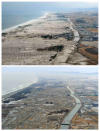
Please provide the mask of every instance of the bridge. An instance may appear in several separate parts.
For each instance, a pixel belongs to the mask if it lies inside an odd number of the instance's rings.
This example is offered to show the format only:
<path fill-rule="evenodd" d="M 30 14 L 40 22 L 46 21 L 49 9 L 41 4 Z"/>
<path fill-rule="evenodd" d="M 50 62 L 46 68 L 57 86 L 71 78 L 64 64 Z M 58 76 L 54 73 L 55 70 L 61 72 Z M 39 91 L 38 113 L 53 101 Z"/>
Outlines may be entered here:
<path fill-rule="evenodd" d="M 61 125 L 61 129 L 69 129 L 70 123 L 62 123 Z"/>
<path fill-rule="evenodd" d="M 62 125 L 70 125 L 70 122 L 66 121 L 68 122 L 64 121 L 63 120 Z"/>

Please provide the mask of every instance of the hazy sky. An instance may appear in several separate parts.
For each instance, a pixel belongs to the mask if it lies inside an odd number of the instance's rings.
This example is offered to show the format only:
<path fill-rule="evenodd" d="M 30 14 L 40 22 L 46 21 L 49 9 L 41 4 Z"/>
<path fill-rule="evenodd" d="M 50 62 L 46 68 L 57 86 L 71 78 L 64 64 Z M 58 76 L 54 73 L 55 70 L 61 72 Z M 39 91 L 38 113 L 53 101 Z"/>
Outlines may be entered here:
<path fill-rule="evenodd" d="M 66 2 L 86 2 L 93 3 L 97 3 L 99 1 L 97 0 L 66 0 Z"/>
<path fill-rule="evenodd" d="M 55 1 L 58 2 L 66 2 L 64 1 L 69 2 L 83 2 L 96 3 L 99 1 L 97 0 L 61 0 L 63 1 L 59 0 L 29 0 L 32 2 L 38 2 L 36 1 L 43 2 L 52 2 L 50 1 L 55 2 Z M 24 0 L 20 0 L 22 1 L 18 0 L 16 1 L 20 2 L 24 2 L 26 1 Z M 14 0 L 9 0 L 11 2 Z M 27 1 L 26 2 L 30 2 L 28 1 Z M 7 0 L 5 0 L 5 1 L 6 1 Z"/>
<path fill-rule="evenodd" d="M 12 9 L 15 5 L 20 6 L 26 6 L 24 5 L 31 6 L 38 6 L 36 5 L 43 6 L 48 6 L 48 3 L 50 7 L 50 5 L 53 6 L 57 6 L 55 5 L 64 6 L 70 5 L 70 7 L 68 8 L 74 7 L 72 8 L 79 7 L 85 7 L 85 8 L 98 6 L 98 1 L 96 0 L 72 0 L 60 1 L 58 0 L 58 2 L 56 1 L 51 1 L 53 0 L 46 2 L 33 2 L 35 1 L 31 2 L 24 2 L 26 1 L 22 2 L 23 1 L 19 2 L 2 2 L 2 7 L 5 6 L 6 6 L 6 7 L 11 5 L 11 7 Z"/>
<path fill-rule="evenodd" d="M 33 67 L 3 67 L 3 72 L 32 72 L 30 73 L 34 72 L 32 73 L 39 72 L 43 72 L 41 73 L 45 72 L 43 73 L 48 72 L 65 72 L 63 71 L 68 72 L 81 72 L 84 73 L 82 72 L 87 73 L 98 72 L 98 67 L 94 67 L 88 66 L 90 67 L 86 66 L 83 67 L 79 66 L 80 67 L 76 66 L 78 67 L 69 66 L 65 67 L 67 66 L 37 66 Z"/>
<path fill-rule="evenodd" d="M 70 66 L 37 66 L 31 67 L 33 66 L 27 67 L 29 66 L 24 67 L 20 66 L 15 67 L 11 66 L 13 67 L 3 67 L 2 72 L 2 93 L 3 95 L 13 91 L 21 89 L 26 87 L 30 85 L 35 82 L 37 82 L 40 78 L 44 79 L 44 78 L 48 79 L 48 78 L 56 80 L 66 80 L 68 78 L 72 78 L 70 79 L 77 78 L 81 78 L 83 76 L 87 77 L 88 80 L 88 76 L 94 79 L 98 77 L 98 67 L 84 66 L 85 67 L 77 66 L 78 67 Z M 86 73 L 92 73 L 90 74 L 84 74 Z"/>

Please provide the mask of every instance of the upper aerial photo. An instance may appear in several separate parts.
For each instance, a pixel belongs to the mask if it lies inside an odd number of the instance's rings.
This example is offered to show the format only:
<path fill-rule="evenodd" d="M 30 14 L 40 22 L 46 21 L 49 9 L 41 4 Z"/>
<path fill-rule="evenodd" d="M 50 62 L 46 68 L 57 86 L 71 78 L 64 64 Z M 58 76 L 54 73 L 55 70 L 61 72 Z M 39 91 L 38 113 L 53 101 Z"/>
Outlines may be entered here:
<path fill-rule="evenodd" d="M 90 0 L 72 0 L 64 2 L 2 2 L 2 64 L 5 65 L 97 65 L 98 63 L 98 1 Z"/>

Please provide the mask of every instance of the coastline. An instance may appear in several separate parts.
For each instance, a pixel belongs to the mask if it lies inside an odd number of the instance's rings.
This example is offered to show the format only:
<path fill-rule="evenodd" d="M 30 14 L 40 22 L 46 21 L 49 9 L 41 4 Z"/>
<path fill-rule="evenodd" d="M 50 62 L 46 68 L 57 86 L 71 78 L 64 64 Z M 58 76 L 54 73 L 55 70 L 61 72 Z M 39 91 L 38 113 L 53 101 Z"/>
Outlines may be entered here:
<path fill-rule="evenodd" d="M 3 65 L 54 65 L 60 65 L 64 64 L 69 65 L 86 65 L 97 64 L 98 53 L 94 54 L 96 53 L 98 49 L 91 46 L 89 49 L 93 54 L 92 56 L 87 49 L 87 52 L 86 49 L 88 48 L 81 45 L 81 40 L 80 33 L 78 30 L 79 27 L 76 28 L 76 24 L 75 21 L 77 18 L 77 13 L 75 19 L 72 18 L 73 14 L 69 16 L 69 14 L 65 13 L 58 14 L 56 13 L 45 13 L 44 15 L 36 19 L 31 20 L 22 24 L 3 30 L 2 36 L 3 48 L 2 46 L 3 51 L 2 56 L 2 61 Z M 83 16 L 85 19 L 86 15 L 85 17 L 83 13 Z M 91 36 L 91 34 L 90 33 L 89 40 Z M 93 44 L 94 46 L 95 44 L 96 40 Z M 80 47 L 83 46 L 83 48 Z M 85 38 L 84 34 L 83 35 Z"/>
<path fill-rule="evenodd" d="M 23 23 L 10 27 L 2 30 L 2 33 L 7 33 L 21 26 L 25 26 L 29 24 L 41 21 L 41 20 L 46 18 L 47 16 L 51 14 L 51 13 L 46 12 L 46 13 L 43 14 L 45 15 L 35 18 L 37 19 L 32 19 Z"/>
<path fill-rule="evenodd" d="M 37 19 L 29 21 L 11 28 L 4 30 L 3 31 L 4 34 L 2 34 L 3 38 L 2 37 L 3 43 L 3 51 L 5 55 L 2 55 L 7 58 L 5 59 L 3 58 L 5 64 L 5 60 L 7 65 L 9 62 L 9 58 L 15 57 L 17 57 L 13 60 L 11 60 L 11 63 L 15 61 L 18 61 L 19 65 L 23 63 L 24 64 L 37 64 L 39 65 L 43 63 L 44 64 L 51 64 L 66 63 L 67 60 L 66 53 L 67 48 L 69 49 L 71 54 L 72 53 L 74 48 L 73 38 L 73 34 L 72 31 L 69 26 L 69 22 L 67 20 L 67 15 L 66 13 L 64 17 L 61 13 L 59 17 L 56 13 L 44 13 L 46 14 L 42 16 Z M 62 60 L 61 58 L 53 59 L 57 56 L 59 58 L 58 53 L 62 51 L 63 51 L 65 52 L 64 57 L 64 61 L 60 61 Z M 15 53 L 15 55 L 12 55 L 13 50 Z M 44 51 L 40 51 L 42 50 L 41 48 L 42 46 Z M 14 41 L 14 43 L 12 46 L 12 41 Z M 68 54 L 68 58 L 69 57 L 69 53 L 67 50 Z M 66 49 L 64 50 L 63 49 L 64 46 Z M 28 43 L 29 43 L 30 40 L 30 44 L 25 44 Z M 46 52 L 49 50 L 50 50 L 48 53 Z M 6 57 L 6 55 L 7 53 L 7 57 Z M 62 38 L 62 43 L 61 41 Z M 44 58 L 46 57 L 47 59 Z M 67 45 L 66 43 L 67 41 Z M 23 47 L 24 45 L 24 49 Z M 42 58 L 42 62 L 41 60 Z"/>
<path fill-rule="evenodd" d="M 32 82 L 33 83 L 27 84 L 28 85 L 21 87 L 23 88 L 20 88 L 17 90 L 10 92 L 9 92 L 6 94 L 2 95 L 2 99 L 6 99 L 7 97 L 11 97 L 10 96 L 15 94 L 27 88 L 33 84 L 37 83 L 38 82 L 38 78 L 37 80 Z"/>

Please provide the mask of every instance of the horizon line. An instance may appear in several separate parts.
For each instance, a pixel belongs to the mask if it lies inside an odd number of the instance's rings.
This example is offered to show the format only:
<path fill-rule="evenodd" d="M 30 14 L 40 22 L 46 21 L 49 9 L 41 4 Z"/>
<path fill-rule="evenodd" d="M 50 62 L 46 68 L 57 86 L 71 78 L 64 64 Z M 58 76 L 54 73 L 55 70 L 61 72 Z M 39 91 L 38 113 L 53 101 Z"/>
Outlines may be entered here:
<path fill-rule="evenodd" d="M 2 0 L 2 2 L 16 2 L 14 3 L 19 2 L 62 2 L 60 3 L 67 2 L 65 3 L 70 2 L 76 2 L 85 3 L 89 3 L 93 4 L 94 3 L 98 3 L 100 1 L 96 0 L 61 0 L 63 1 L 59 0 L 28 0 L 30 1 L 23 0 L 19 0 L 15 1 L 11 0 Z"/>

